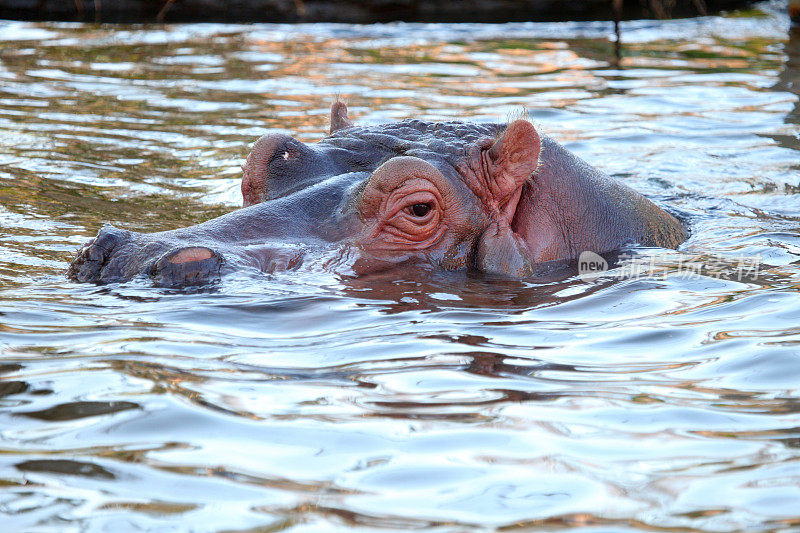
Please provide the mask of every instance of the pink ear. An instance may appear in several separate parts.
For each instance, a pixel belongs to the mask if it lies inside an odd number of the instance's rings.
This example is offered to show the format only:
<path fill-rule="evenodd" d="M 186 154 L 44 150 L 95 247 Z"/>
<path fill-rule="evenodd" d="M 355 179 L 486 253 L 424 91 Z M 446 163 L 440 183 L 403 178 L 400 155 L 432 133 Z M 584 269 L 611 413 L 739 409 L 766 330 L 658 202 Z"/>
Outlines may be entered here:
<path fill-rule="evenodd" d="M 493 164 L 494 192 L 500 198 L 507 196 L 513 191 L 520 188 L 531 176 L 537 167 L 541 146 L 540 138 L 534 126 L 528 121 L 520 119 L 509 124 L 503 134 L 488 151 L 489 156 Z"/>
<path fill-rule="evenodd" d="M 342 101 L 338 100 L 333 103 L 331 108 L 330 127 L 330 132 L 331 134 L 341 129 L 352 127 L 353 124 L 348 117 L 346 105 Z"/>

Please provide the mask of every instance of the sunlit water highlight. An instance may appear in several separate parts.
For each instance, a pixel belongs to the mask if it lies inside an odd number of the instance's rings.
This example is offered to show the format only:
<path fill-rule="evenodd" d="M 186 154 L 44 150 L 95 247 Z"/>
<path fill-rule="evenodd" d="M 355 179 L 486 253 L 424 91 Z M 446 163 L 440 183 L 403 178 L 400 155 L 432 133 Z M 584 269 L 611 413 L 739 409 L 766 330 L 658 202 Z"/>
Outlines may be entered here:
<path fill-rule="evenodd" d="M 691 20 L 623 23 L 624 58 L 615 66 L 609 23 L 474 25 L 228 25 L 110 26 L 0 22 L 0 513 L 1 530 L 252 529 L 307 531 L 365 529 L 450 531 L 570 527 L 607 531 L 681 529 L 716 531 L 800 527 L 800 220 L 799 126 L 800 36 L 789 32 L 786 16 L 768 5 L 760 11 Z M 161 290 L 144 281 L 104 286 L 70 283 L 62 274 L 77 248 L 105 222 L 137 231 L 158 231 L 192 224 L 238 208 L 240 166 L 251 142 L 268 131 L 286 131 L 309 143 L 325 135 L 329 105 L 337 93 L 347 100 L 353 118 L 368 124 L 411 117 L 497 121 L 526 112 L 542 129 L 594 165 L 690 217 L 694 235 L 678 252 L 640 251 L 646 274 L 557 279 L 543 283 L 403 271 L 353 280 L 318 269 L 268 276 L 232 275 L 210 291 Z M 698 261 L 707 266 L 697 276 L 681 266 Z M 758 270 L 741 277 L 739 266 L 756 262 Z"/>

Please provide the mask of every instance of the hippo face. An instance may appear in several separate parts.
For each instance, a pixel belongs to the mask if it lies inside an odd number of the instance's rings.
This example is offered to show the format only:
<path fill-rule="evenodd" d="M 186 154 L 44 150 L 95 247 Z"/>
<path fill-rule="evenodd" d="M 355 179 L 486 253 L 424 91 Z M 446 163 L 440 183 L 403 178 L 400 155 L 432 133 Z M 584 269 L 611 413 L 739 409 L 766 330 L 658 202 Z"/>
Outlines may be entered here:
<path fill-rule="evenodd" d="M 395 263 L 409 260 L 424 261 L 448 270 L 474 266 L 483 270 L 519 277 L 532 274 L 532 253 L 513 229 L 523 188 L 537 166 L 541 139 L 528 121 L 519 120 L 509 125 L 504 132 L 492 137 L 479 137 L 458 147 L 455 153 L 431 152 L 429 148 L 410 150 L 404 155 L 390 158 L 376 169 L 367 181 L 358 203 L 359 217 L 364 225 L 358 240 L 361 249 L 374 258 Z M 445 131 L 452 129 L 437 125 Z"/>
<path fill-rule="evenodd" d="M 602 174 L 548 138 L 540 136 L 533 125 L 523 119 L 506 124 L 437 123 L 414 120 L 368 127 L 356 127 L 349 121 L 344 104 L 338 102 L 332 107 L 331 135 L 310 146 L 285 135 L 266 135 L 257 141 L 243 168 L 242 190 L 245 208 L 205 223 L 173 231 L 150 234 L 135 233 L 108 227 L 78 253 L 67 274 L 78 281 L 118 281 L 146 273 L 161 284 L 201 283 L 213 279 L 225 270 L 246 267 L 267 271 L 292 268 L 301 264 L 306 253 L 339 247 L 357 251 L 349 267 L 358 274 L 413 261 L 446 270 L 471 269 L 514 277 L 530 277 L 541 263 L 576 258 L 584 249 L 604 253 L 635 242 L 648 246 L 676 246 L 686 238 L 686 231 L 674 218 L 632 190 Z"/>

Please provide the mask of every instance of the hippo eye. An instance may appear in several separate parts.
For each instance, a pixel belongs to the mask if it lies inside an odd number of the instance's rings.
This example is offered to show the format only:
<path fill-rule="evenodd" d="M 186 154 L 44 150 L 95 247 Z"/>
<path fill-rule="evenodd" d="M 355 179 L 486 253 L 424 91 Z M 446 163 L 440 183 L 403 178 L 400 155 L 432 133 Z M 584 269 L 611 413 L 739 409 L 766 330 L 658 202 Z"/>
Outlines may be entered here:
<path fill-rule="evenodd" d="M 431 208 L 432 208 L 430 204 L 424 203 L 419 203 L 411 206 L 410 208 L 410 212 L 413 216 L 421 218 L 426 216 L 430 212 Z"/>
<path fill-rule="evenodd" d="M 289 163 L 298 160 L 301 156 L 303 152 L 303 147 L 297 142 L 293 140 L 290 140 L 275 150 L 269 160 L 269 164 L 276 163 L 281 163 L 285 162 Z"/>

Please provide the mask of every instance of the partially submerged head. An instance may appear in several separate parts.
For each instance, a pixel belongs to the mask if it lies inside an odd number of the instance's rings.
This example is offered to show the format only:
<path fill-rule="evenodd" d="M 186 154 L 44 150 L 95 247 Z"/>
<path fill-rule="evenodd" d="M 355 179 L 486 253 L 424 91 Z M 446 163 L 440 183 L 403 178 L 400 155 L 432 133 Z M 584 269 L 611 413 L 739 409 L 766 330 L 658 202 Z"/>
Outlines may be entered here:
<path fill-rule="evenodd" d="M 626 242 L 647 240 L 641 221 L 660 220 L 647 232 L 667 235 L 674 239 L 682 230 L 675 220 L 639 195 L 596 171 L 547 138 L 542 138 L 531 123 L 521 118 L 505 125 L 453 122 L 435 123 L 416 120 L 366 127 L 352 126 L 343 103 L 337 102 L 332 109 L 331 135 L 310 146 L 283 134 L 271 134 L 258 139 L 245 165 L 242 186 L 245 208 L 199 225 L 154 235 L 106 230 L 114 239 L 105 238 L 102 230 L 95 242 L 84 250 L 69 271 L 72 277 L 83 280 L 123 279 L 144 271 L 157 278 L 202 279 L 193 266 L 249 265 L 266 271 L 280 248 L 345 246 L 358 252 L 351 267 L 359 274 L 401 263 L 421 263 L 445 270 L 471 269 L 513 277 L 529 277 L 539 262 L 573 258 L 577 243 L 597 244 L 596 251 L 608 251 Z"/>

